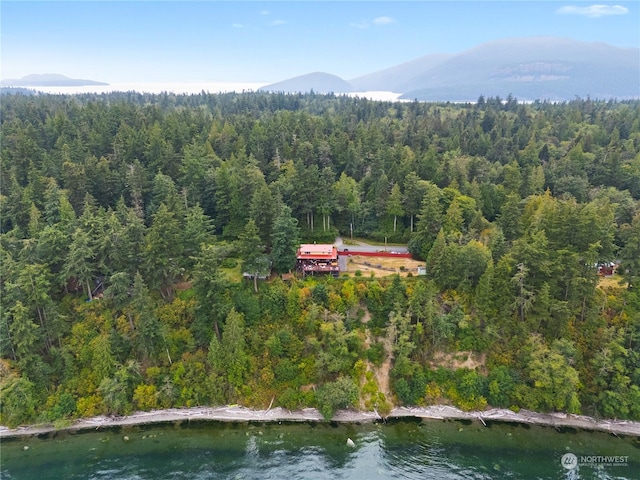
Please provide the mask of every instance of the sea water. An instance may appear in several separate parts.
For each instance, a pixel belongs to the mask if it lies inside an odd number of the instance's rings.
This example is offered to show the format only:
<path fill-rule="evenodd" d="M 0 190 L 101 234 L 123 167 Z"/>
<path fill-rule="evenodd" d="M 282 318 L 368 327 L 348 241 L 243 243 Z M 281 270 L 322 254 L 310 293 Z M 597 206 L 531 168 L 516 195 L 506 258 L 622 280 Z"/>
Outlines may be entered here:
<path fill-rule="evenodd" d="M 598 432 L 493 422 L 486 425 L 473 421 L 401 420 L 385 424 L 271 423 L 178 422 L 134 427 L 119 427 L 78 432 L 63 431 L 32 437 L 5 438 L 0 443 L 0 478 L 29 480 L 64 479 L 347 479 L 488 479 L 501 478 L 524 479 L 640 479 L 640 439 Z"/>
<path fill-rule="evenodd" d="M 42 86 L 24 87 L 38 92 L 50 94 L 65 94 L 69 95 L 80 94 L 104 94 L 112 92 L 124 92 L 135 91 L 141 93 L 157 94 L 166 92 L 177 94 L 199 94 L 203 92 L 214 93 L 243 92 L 254 92 L 265 86 L 265 82 L 188 82 L 184 83 L 119 83 L 107 85 L 72 86 Z M 401 93 L 386 91 L 347 92 L 346 96 L 365 98 L 378 101 L 408 101 L 400 99 Z"/>

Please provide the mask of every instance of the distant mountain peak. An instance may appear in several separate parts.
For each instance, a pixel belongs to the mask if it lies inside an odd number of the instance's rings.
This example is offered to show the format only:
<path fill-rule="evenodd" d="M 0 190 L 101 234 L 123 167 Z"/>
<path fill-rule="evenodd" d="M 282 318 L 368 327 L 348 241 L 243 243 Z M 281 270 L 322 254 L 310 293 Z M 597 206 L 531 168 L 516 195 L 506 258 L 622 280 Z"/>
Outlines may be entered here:
<path fill-rule="evenodd" d="M 64 75 L 53 73 L 47 73 L 43 74 L 30 74 L 18 79 L 4 79 L 0 81 L 0 85 L 4 86 L 23 87 L 48 87 L 53 86 L 57 87 L 62 86 L 81 86 L 104 85 L 108 85 L 108 83 L 91 80 L 70 78 Z"/>
<path fill-rule="evenodd" d="M 324 72 L 313 72 L 286 80 L 261 87 L 258 91 L 283 92 L 298 92 L 303 93 L 312 91 L 316 93 L 346 93 L 351 92 L 353 88 L 350 83 L 335 75 Z"/>

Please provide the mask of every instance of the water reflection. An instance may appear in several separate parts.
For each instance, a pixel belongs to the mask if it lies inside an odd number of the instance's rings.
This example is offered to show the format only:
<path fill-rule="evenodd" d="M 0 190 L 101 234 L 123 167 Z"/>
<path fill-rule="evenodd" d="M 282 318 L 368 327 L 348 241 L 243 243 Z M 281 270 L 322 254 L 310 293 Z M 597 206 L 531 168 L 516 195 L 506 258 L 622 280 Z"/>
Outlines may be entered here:
<path fill-rule="evenodd" d="M 601 433 L 576 432 L 559 433 L 550 428 L 532 427 L 496 423 L 486 426 L 469 422 L 403 421 L 390 424 L 341 425 L 315 424 L 235 424 L 198 422 L 126 428 L 84 433 L 60 433 L 42 438 L 2 440 L 2 479 L 44 480 L 49 479 L 257 479 L 315 479 L 338 478 L 371 480 L 391 478 L 423 479 L 564 478 L 586 479 L 605 478 L 640 478 L 640 440 L 631 438 L 619 438 Z M 560 457 L 568 451 L 581 455 L 629 455 L 629 465 L 625 467 L 582 468 L 568 471 L 561 466 Z M 354 446 L 347 446 L 347 438 L 353 439 Z"/>

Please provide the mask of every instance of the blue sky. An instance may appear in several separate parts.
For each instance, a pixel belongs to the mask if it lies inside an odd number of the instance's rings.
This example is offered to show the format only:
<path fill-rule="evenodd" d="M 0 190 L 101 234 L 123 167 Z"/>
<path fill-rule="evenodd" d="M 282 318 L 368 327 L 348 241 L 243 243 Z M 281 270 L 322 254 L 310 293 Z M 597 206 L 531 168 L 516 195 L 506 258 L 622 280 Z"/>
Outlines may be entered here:
<path fill-rule="evenodd" d="M 640 47 L 640 3 L 572 0 L 506 1 L 288 1 L 266 2 L 242 1 L 107 1 L 21 1 L 1 0 L 0 5 L 1 20 L 0 47 L 0 78 L 16 78 L 32 73 L 59 73 L 76 78 L 86 78 L 110 82 L 271 82 L 315 71 L 324 71 L 349 79 L 433 53 L 456 53 L 492 40 L 519 36 L 552 35 L 625 47 Z"/>

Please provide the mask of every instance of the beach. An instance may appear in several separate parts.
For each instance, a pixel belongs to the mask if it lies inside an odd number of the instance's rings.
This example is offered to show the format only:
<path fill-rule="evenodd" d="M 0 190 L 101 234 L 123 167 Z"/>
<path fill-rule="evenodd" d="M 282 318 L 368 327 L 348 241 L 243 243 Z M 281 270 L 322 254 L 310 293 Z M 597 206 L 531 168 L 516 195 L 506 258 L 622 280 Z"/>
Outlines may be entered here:
<path fill-rule="evenodd" d="M 252 422 L 325 422 L 318 409 L 310 408 L 291 411 L 279 407 L 265 410 L 257 410 L 235 405 L 231 406 L 179 408 L 134 413 L 125 417 L 100 416 L 76 420 L 66 426 L 57 429 L 53 424 L 44 424 L 12 428 L 0 426 L 0 438 L 4 438 L 39 435 L 64 430 L 72 431 L 97 430 L 104 428 L 174 422 L 193 421 Z M 394 409 L 384 418 L 375 412 L 348 410 L 337 411 L 331 421 L 342 423 L 384 422 L 390 420 L 408 418 L 417 418 L 427 420 L 468 420 L 477 421 L 486 426 L 490 422 L 505 422 L 547 426 L 555 428 L 570 428 L 606 432 L 616 435 L 640 436 L 640 422 L 614 419 L 599 420 L 586 416 L 562 413 L 541 413 L 523 410 L 516 412 L 505 409 L 492 409 L 484 411 L 465 412 L 454 407 L 443 405 L 425 407 L 399 407 Z"/>

